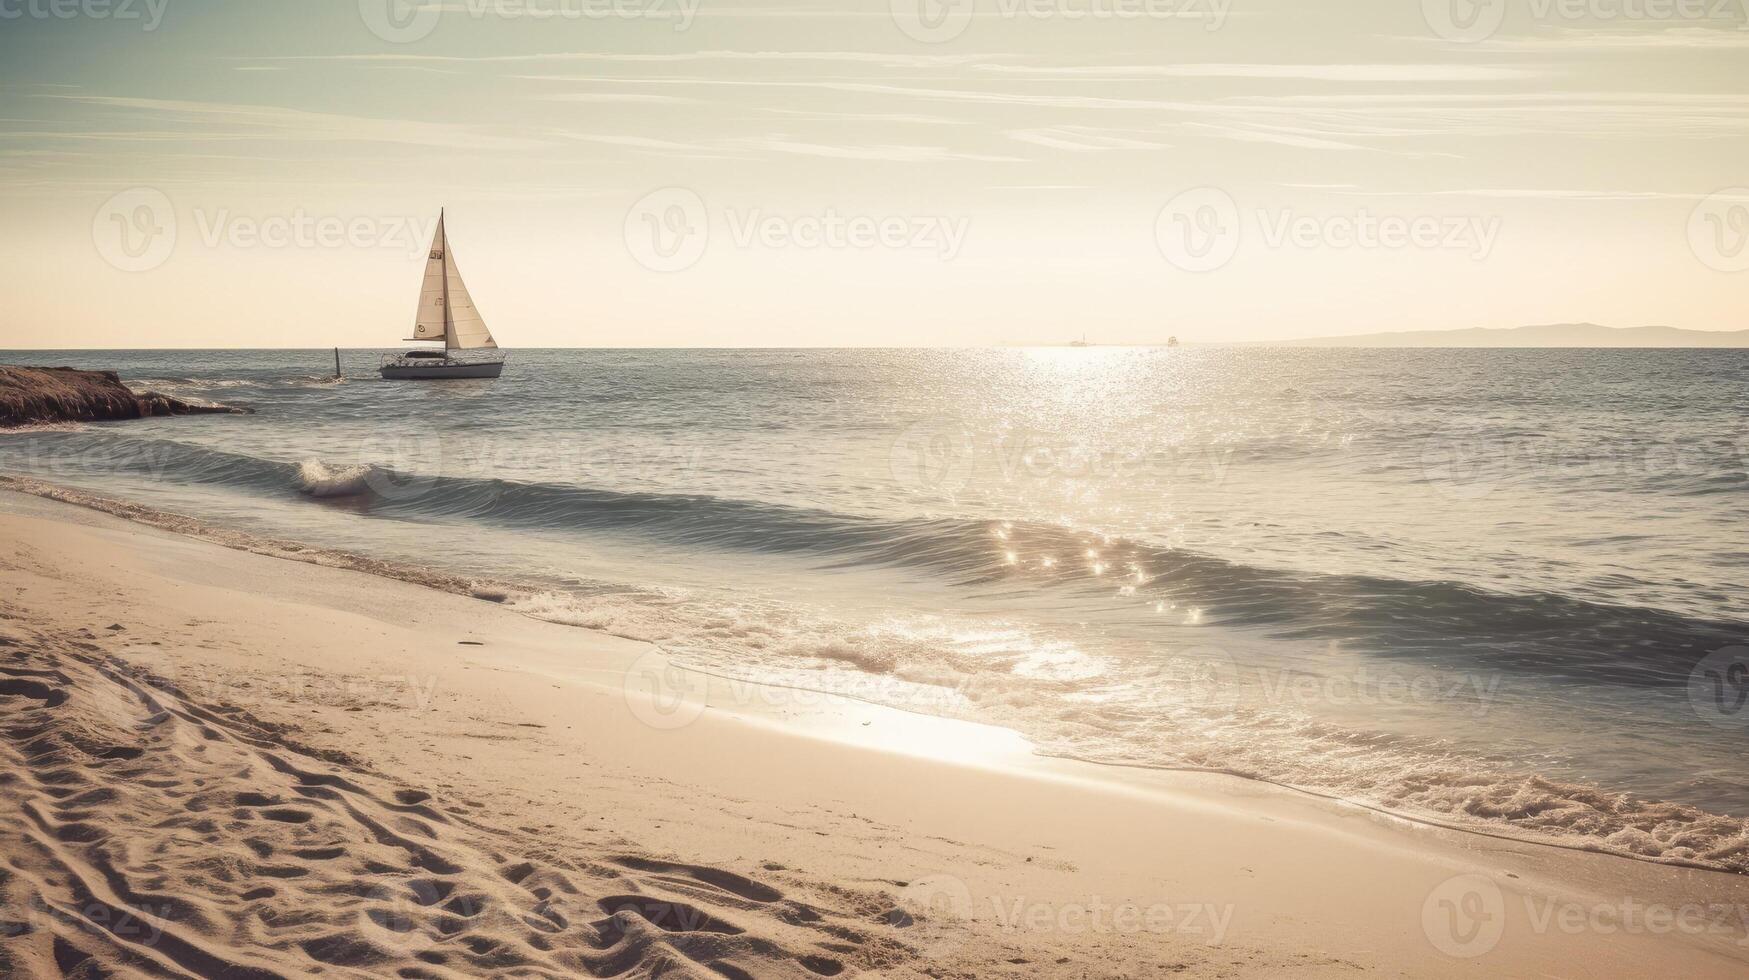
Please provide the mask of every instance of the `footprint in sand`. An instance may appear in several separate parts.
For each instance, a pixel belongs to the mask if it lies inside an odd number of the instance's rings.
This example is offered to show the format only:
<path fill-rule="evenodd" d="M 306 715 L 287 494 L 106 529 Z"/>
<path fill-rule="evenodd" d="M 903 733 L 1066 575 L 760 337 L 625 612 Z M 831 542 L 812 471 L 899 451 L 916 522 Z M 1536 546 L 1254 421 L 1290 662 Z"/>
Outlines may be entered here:
<path fill-rule="evenodd" d="M 491 825 L 488 801 L 437 798 L 328 757 L 315 759 L 284 743 L 297 729 L 255 721 L 254 714 L 196 700 L 197 691 L 232 690 L 222 676 L 192 693 L 85 646 L 43 635 L 10 647 L 0 675 L 0 788 L 0 849 L 12 862 L 0 891 L 5 906 L 84 911 L 17 934 L 0 929 L 0 962 L 52 963 L 70 975 L 153 974 L 268 980 L 341 972 L 409 978 L 505 975 L 649 975 L 711 972 L 722 977 L 803 980 L 898 963 L 907 955 L 897 943 L 866 944 L 855 926 L 878 897 L 823 891 L 805 904 L 736 871 L 639 855 L 604 855 L 553 827 L 527 832 Z M 183 888 L 201 892 L 199 906 L 176 897 Z"/>

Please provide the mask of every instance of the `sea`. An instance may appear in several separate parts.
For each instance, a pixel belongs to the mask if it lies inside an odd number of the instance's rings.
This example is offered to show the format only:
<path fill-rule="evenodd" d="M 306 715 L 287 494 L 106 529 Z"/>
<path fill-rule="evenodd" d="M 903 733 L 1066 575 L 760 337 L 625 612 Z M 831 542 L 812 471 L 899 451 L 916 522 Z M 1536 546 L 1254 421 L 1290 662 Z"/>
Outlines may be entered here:
<path fill-rule="evenodd" d="M 40 351 L 0 353 L 5 362 L 115 369 L 129 385 L 253 412 L 48 427 L 0 435 L 0 471 L 181 516 L 215 529 L 463 580 L 528 616 L 649 641 L 675 660 L 710 672 L 1012 728 L 1043 753 L 1105 765 L 1219 771 L 1441 825 L 1686 865 L 1749 873 L 1749 350 L 1440 350 L 1066 347 L 969 350 L 515 350 L 497 381 L 385 382 L 375 376 L 382 351 L 346 350 L 337 380 L 330 350 Z"/>

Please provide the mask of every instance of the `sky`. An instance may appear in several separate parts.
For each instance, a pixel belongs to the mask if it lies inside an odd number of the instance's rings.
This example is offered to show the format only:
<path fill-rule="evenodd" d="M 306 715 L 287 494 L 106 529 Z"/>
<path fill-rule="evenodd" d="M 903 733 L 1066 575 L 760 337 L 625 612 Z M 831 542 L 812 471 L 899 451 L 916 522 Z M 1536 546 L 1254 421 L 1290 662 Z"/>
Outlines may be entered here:
<path fill-rule="evenodd" d="M 430 234 L 443 207 L 453 256 L 501 346 L 970 346 L 1061 342 L 1266 341 L 1335 334 L 1576 322 L 1717 330 L 1749 328 L 1749 0 L 848 0 L 299 0 L 0 0 L 0 260 L 7 270 L 0 347 L 393 347 L 408 335 Z"/>

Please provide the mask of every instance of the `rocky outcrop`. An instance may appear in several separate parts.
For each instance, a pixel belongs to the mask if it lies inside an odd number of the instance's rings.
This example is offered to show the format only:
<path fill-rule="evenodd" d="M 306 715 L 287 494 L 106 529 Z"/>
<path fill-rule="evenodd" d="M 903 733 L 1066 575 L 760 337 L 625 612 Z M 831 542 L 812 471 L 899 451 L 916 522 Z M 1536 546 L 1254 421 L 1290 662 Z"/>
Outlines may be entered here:
<path fill-rule="evenodd" d="M 227 406 L 193 404 L 154 392 L 134 392 L 123 384 L 116 372 L 80 370 L 66 367 L 46 368 L 0 365 L 0 428 L 49 422 L 126 420 L 151 416 L 205 413 L 237 413 L 245 410 Z"/>

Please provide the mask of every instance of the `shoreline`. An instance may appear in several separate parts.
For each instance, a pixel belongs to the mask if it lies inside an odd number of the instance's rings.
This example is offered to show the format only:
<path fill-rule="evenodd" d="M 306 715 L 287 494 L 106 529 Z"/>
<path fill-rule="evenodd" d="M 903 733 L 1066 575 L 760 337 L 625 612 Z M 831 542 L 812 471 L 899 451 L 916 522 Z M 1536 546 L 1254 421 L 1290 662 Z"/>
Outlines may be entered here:
<path fill-rule="evenodd" d="M 781 880 L 776 889 L 850 898 L 860 942 L 835 953 L 844 970 L 902 977 L 924 965 L 981 976 L 1118 976 L 1144 963 L 1194 974 L 1349 974 L 1358 966 L 1425 976 L 1539 973 L 1636 976 L 1660 968 L 1694 976 L 1733 975 L 1749 962 L 1749 878 L 1434 828 L 1234 777 L 1131 769 L 1036 756 L 1019 736 L 1002 729 L 674 669 L 648 644 L 532 619 L 506 608 L 302 556 L 293 564 L 39 497 L 0 494 L 13 623 L 65 637 L 83 628 L 101 655 L 180 678 L 196 700 L 240 708 L 288 742 L 426 787 L 464 787 L 499 817 L 607 856 L 621 852 Z M 1715 925 L 1675 933 L 1642 928 L 1564 930 L 1550 914 L 1631 906 L 1713 909 Z M 1503 930 L 1486 949 L 1441 950 L 1440 902 L 1479 890 L 1496 905 Z M 1137 929 L 1120 929 L 1113 909 L 1138 909 Z M 383 939 L 363 926 L 358 942 Z"/>
<path fill-rule="evenodd" d="M 513 582 L 458 575 L 340 550 L 253 534 L 97 493 L 27 477 L 0 475 L 0 491 L 29 495 L 112 516 L 162 531 L 191 537 L 242 552 L 365 573 L 465 597 L 499 603 L 530 620 L 642 642 L 644 638 L 577 623 L 572 618 L 551 618 L 517 605 L 520 600 L 540 599 L 544 593 Z M 1234 779 L 1416 825 L 1505 842 L 1613 857 L 1631 861 L 1736 876 L 1739 871 L 1702 860 L 1638 853 L 1626 846 L 1610 848 L 1594 837 L 1563 838 L 1543 830 L 1508 827 L 1496 821 L 1455 821 L 1435 813 L 1409 812 L 1378 803 L 1230 769 L 1116 761 L 1050 753 L 1033 748 L 1027 754 L 1090 766 L 1129 771 L 1196 774 Z M 840 697 L 925 718 L 957 717 L 798 685 L 791 689 L 813 698 Z M 750 680 L 694 664 L 684 664 L 686 670 L 707 675 L 731 686 L 770 688 L 778 684 Z M 991 724 L 1024 740 L 1024 734 L 991 722 L 960 718 L 981 727 Z"/>

